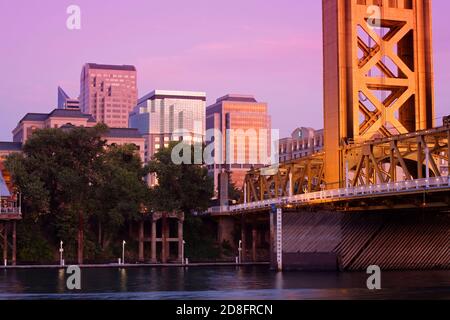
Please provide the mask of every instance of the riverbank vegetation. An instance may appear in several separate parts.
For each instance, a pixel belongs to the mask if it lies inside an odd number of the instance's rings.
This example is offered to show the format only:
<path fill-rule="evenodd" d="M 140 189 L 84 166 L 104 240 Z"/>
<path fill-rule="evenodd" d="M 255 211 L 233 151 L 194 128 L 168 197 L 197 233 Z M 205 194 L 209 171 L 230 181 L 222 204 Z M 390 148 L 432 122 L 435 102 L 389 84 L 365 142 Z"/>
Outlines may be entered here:
<path fill-rule="evenodd" d="M 45 263 L 57 261 L 59 252 L 60 240 L 64 243 L 66 261 L 81 263 L 86 262 L 113 262 L 121 253 L 122 240 L 128 240 L 128 253 L 132 258 L 138 249 L 131 231 L 136 224 L 152 212 L 163 211 L 182 211 L 186 214 L 185 237 L 189 243 L 185 252 L 198 260 L 218 258 L 221 250 L 217 245 L 207 221 L 198 217 L 196 213 L 206 211 L 212 196 L 213 184 L 203 165 L 174 165 L 170 158 L 174 144 L 160 150 L 148 164 L 143 165 L 134 145 L 116 146 L 109 146 L 101 136 L 107 131 L 107 126 L 99 125 L 93 128 L 48 129 L 36 130 L 23 147 L 23 153 L 9 155 L 5 163 L 6 168 L 11 172 L 15 186 L 22 195 L 23 219 L 18 225 L 18 261 L 29 263 Z M 148 188 L 145 178 L 149 174 L 157 174 L 159 184 L 153 188 Z"/>

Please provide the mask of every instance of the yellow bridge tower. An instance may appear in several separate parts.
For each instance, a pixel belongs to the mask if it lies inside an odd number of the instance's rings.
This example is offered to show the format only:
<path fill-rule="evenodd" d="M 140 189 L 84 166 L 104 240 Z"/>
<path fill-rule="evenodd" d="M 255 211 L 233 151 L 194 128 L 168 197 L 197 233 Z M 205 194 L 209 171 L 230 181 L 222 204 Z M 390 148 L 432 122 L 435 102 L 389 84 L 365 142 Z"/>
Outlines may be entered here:
<path fill-rule="evenodd" d="M 431 128 L 434 124 L 434 108 L 432 44 L 431 0 L 323 0 L 324 54 L 324 77 L 325 179 L 328 189 L 344 187 L 346 182 L 345 172 L 344 147 L 354 143 L 363 143 L 369 140 L 399 135 Z"/>

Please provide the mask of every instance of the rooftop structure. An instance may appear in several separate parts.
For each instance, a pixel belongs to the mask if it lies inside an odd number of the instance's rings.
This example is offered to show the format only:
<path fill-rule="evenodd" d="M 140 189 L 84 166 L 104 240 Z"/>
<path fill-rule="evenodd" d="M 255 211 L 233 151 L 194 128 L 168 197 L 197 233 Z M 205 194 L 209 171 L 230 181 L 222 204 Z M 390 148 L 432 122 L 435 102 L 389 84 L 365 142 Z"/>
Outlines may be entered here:
<path fill-rule="evenodd" d="M 80 104 L 79 99 L 76 99 L 70 98 L 68 94 L 60 87 L 58 87 L 58 109 L 78 109 L 80 108 Z"/>

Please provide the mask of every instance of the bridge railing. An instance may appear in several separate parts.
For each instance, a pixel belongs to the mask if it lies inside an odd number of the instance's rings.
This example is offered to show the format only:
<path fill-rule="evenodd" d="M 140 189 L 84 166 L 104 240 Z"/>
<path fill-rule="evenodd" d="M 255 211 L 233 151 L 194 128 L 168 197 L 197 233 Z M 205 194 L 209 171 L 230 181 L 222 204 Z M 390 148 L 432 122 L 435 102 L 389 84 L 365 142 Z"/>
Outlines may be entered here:
<path fill-rule="evenodd" d="M 432 177 L 432 178 L 409 180 L 399 182 L 365 186 L 361 186 L 316 192 L 297 195 L 290 197 L 285 197 L 237 205 L 228 207 L 228 210 L 222 207 L 220 212 L 235 212 L 245 210 L 268 208 L 274 205 L 311 203 L 317 201 L 329 201 L 352 198 L 356 198 L 373 195 L 392 194 L 402 192 L 414 192 L 418 190 L 429 190 L 445 188 L 450 188 L 450 177 Z"/>
<path fill-rule="evenodd" d="M 228 212 L 230 207 L 228 206 L 217 206 L 215 207 L 210 207 L 208 210 L 208 214 L 220 213 L 224 212 Z"/>

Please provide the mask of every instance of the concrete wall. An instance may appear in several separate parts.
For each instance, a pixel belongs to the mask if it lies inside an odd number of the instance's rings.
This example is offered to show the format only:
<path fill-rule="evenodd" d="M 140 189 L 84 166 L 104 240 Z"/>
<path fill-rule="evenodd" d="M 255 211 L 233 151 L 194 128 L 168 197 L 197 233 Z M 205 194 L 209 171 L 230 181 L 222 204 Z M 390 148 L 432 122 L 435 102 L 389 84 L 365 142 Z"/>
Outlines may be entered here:
<path fill-rule="evenodd" d="M 384 270 L 415 270 L 450 269 L 450 215 L 446 213 L 429 212 L 423 213 L 418 210 L 417 212 L 397 212 L 375 213 L 368 212 L 356 213 L 347 213 L 320 211 L 312 212 L 289 212 L 283 214 L 283 263 L 285 269 L 320 270 L 341 270 L 362 271 L 371 265 L 378 265 Z M 276 257 L 275 252 L 272 259 L 273 264 Z"/>

